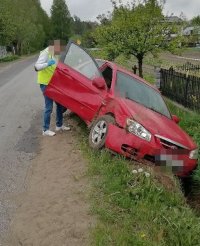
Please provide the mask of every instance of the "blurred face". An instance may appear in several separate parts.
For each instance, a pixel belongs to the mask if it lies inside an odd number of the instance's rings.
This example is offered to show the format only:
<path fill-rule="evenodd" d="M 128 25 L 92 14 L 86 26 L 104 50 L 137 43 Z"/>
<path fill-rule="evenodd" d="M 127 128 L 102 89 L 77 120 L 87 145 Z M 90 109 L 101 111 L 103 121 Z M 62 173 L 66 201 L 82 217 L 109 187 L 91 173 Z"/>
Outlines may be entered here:
<path fill-rule="evenodd" d="M 65 50 L 65 45 L 66 47 L 65 43 L 60 40 L 54 40 L 54 43 L 49 45 L 49 50 L 52 54 L 59 55 Z"/>

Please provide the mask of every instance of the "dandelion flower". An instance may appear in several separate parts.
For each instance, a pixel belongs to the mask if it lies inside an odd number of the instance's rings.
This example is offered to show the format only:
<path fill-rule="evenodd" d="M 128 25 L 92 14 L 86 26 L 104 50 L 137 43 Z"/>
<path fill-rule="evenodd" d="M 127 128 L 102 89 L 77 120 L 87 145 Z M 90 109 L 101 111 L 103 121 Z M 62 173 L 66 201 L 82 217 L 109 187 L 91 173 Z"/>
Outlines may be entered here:
<path fill-rule="evenodd" d="M 143 171 L 143 168 L 139 168 L 138 171 L 140 173 L 144 172 Z"/>
<path fill-rule="evenodd" d="M 150 173 L 146 172 L 144 173 L 146 177 L 150 177 Z"/>
<path fill-rule="evenodd" d="M 134 169 L 135 170 L 132 170 L 133 175 L 134 174 L 137 174 L 138 172 L 138 171 Z"/>

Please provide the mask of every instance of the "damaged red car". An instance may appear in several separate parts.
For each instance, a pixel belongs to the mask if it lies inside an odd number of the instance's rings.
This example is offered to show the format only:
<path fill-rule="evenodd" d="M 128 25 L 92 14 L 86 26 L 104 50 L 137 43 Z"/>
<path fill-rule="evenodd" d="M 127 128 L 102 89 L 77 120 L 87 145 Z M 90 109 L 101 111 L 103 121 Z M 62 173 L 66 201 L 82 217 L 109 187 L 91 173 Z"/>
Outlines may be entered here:
<path fill-rule="evenodd" d="M 89 142 L 91 147 L 95 149 L 99 149 L 105 146 L 115 152 L 136 160 L 145 159 L 152 161 L 157 165 L 170 168 L 177 175 L 182 177 L 187 176 L 196 168 L 198 151 L 197 146 L 193 141 L 178 125 L 179 120 L 177 116 L 171 115 L 159 91 L 144 80 L 130 72 L 109 61 L 97 60 L 93 59 L 84 49 L 72 42 L 70 42 L 61 57 L 54 74 L 46 90 L 46 95 L 77 114 L 90 127 Z"/>

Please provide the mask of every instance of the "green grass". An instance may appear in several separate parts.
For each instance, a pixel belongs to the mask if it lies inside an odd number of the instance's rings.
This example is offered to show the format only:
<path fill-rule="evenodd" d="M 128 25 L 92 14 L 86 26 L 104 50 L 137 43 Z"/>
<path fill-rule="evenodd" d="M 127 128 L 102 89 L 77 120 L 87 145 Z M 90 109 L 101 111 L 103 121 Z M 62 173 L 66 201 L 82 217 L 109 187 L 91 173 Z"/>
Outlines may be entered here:
<path fill-rule="evenodd" d="M 150 83 L 153 84 L 155 84 L 155 75 L 149 74 L 150 73 L 145 73 L 144 75 L 144 79 Z"/>
<path fill-rule="evenodd" d="M 1 58 L 0 61 L 0 63 L 9 62 L 19 59 L 19 56 L 15 55 L 10 55 L 4 58 Z"/>
<path fill-rule="evenodd" d="M 88 130 L 84 124 L 80 124 L 80 130 L 77 135 L 80 142 L 81 150 L 89 162 L 88 169 L 88 175 L 92 183 L 91 196 L 92 213 L 96 216 L 96 226 L 92 229 L 91 236 L 91 245 L 114 245 L 119 246 L 123 245 L 146 246 L 196 246 L 200 245 L 200 220 L 186 203 L 185 199 L 180 189 L 179 182 L 172 176 L 168 174 L 162 174 L 147 166 L 142 166 L 144 172 L 133 174 L 132 170 L 138 170 L 138 164 L 125 160 L 123 157 L 111 155 L 107 150 L 97 151 L 92 150 L 88 145 Z M 145 177 L 145 172 L 150 173 L 150 177 Z M 80 122 L 77 117 L 73 120 Z"/>

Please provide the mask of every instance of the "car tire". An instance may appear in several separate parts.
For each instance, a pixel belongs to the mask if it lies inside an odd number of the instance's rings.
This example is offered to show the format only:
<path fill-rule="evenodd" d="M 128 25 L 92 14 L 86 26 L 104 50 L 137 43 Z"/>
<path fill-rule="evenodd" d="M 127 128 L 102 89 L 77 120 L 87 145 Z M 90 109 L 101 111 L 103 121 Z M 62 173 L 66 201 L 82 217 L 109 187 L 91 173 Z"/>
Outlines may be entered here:
<path fill-rule="evenodd" d="M 90 130 L 89 139 L 89 145 L 94 149 L 99 150 L 97 149 L 102 149 L 105 145 L 106 138 L 108 131 L 108 127 L 110 123 L 115 124 L 115 118 L 109 115 L 105 115 L 101 117 L 94 121 Z"/>

